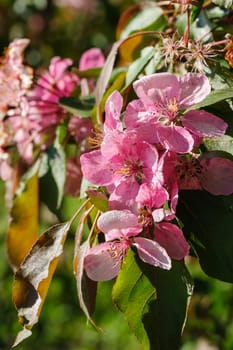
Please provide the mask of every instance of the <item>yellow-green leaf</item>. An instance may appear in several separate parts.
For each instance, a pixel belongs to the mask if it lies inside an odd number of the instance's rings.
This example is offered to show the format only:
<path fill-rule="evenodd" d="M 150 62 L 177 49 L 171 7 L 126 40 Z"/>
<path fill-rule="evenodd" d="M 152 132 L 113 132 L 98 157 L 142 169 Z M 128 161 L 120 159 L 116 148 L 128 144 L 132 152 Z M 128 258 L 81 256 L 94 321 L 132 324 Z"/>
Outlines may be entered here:
<path fill-rule="evenodd" d="M 9 260 L 11 265 L 14 270 L 16 270 L 22 262 L 36 240 L 38 232 L 38 172 L 33 170 L 32 175 L 28 176 L 21 181 L 19 188 L 14 197 L 13 202 L 12 208 L 10 212 L 10 222 L 7 237 L 7 248 Z"/>

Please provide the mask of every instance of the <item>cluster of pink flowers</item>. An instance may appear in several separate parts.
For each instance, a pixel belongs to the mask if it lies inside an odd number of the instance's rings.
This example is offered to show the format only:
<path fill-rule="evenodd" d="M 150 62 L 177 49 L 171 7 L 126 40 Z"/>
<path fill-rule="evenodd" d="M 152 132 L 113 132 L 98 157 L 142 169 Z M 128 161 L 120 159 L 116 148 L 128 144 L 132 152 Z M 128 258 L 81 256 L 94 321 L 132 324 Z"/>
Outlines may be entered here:
<path fill-rule="evenodd" d="M 181 77 L 168 73 L 158 73 L 142 77 L 134 82 L 133 86 L 137 99 L 130 101 L 123 112 L 123 98 L 117 90 L 108 97 L 105 108 L 105 122 L 103 127 L 102 138 L 98 149 L 82 155 L 80 160 L 83 174 L 93 185 L 104 186 L 109 197 L 109 210 L 100 216 L 97 222 L 98 229 L 105 234 L 105 242 L 101 243 L 90 249 L 85 257 L 84 266 L 88 276 L 94 280 L 107 280 L 115 277 L 118 273 L 122 260 L 130 246 L 136 247 L 138 255 L 142 261 L 164 269 L 171 269 L 172 259 L 181 260 L 189 253 L 189 246 L 176 219 L 176 210 L 180 189 L 204 189 L 215 195 L 227 195 L 233 193 L 233 161 L 223 158 L 202 154 L 199 147 L 205 137 L 218 137 L 224 135 L 227 125 L 222 119 L 204 110 L 197 110 L 194 106 L 200 102 L 210 93 L 211 87 L 207 77 L 200 73 L 187 73 Z"/>
<path fill-rule="evenodd" d="M 14 160 L 18 156 L 29 165 L 33 162 L 40 151 L 44 151 L 54 140 L 57 127 L 62 123 L 67 115 L 67 111 L 60 105 L 60 98 L 65 97 L 70 97 L 77 87 L 80 87 L 82 97 L 88 94 L 93 90 L 93 81 L 79 78 L 77 74 L 68 70 L 73 64 L 72 60 L 68 58 L 54 57 L 51 61 L 48 70 L 41 74 L 36 82 L 33 69 L 24 64 L 24 58 L 23 54 L 25 49 L 29 43 L 29 39 L 16 39 L 10 44 L 0 62 L 0 80 L 1 84 L 0 109 L 0 177 L 4 180 L 11 179 Z M 74 139 L 76 143 L 81 142 L 91 134 L 92 128 L 92 122 L 90 118 L 81 119 L 77 116 L 70 115 L 68 123 L 68 131 L 70 136 Z M 96 48 L 85 51 L 80 59 L 79 66 L 79 70 L 86 70 L 92 68 L 101 67 L 104 63 L 105 59 L 101 51 Z M 73 186 L 67 186 L 68 193 L 73 195 L 77 192 L 77 188 L 72 190 Z M 70 163 L 75 164 L 74 159 L 67 160 L 67 174 L 69 175 Z M 76 173 L 81 171 L 76 168 Z M 14 152 L 14 157 L 10 154 Z"/>

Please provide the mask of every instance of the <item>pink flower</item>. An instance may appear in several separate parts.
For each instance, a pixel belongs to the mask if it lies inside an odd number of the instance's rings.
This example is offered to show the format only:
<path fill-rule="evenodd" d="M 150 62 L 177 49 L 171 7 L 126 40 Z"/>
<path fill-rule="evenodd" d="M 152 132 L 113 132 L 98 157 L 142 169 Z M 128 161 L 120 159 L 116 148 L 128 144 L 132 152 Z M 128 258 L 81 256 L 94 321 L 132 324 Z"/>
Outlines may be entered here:
<path fill-rule="evenodd" d="M 202 101 L 210 92 L 211 88 L 208 79 L 205 75 L 198 73 L 187 73 L 181 77 L 177 77 L 173 74 L 169 73 L 157 73 L 142 78 L 134 82 L 134 89 L 139 99 L 130 103 L 126 110 L 124 121 L 127 128 L 138 128 L 138 132 L 144 135 L 148 134 L 148 142 L 159 143 L 166 149 L 179 153 L 187 153 L 191 151 L 196 140 L 195 136 L 201 137 L 208 136 L 222 136 L 225 132 L 227 125 L 222 119 L 214 115 L 203 110 L 195 110 L 189 111 L 183 114 L 182 111 Z"/>
<path fill-rule="evenodd" d="M 144 183 L 140 188 L 137 198 L 137 202 L 141 204 L 141 208 L 143 208 L 139 210 L 141 214 L 141 221 L 145 223 L 146 232 L 150 235 L 153 231 L 154 240 L 161 245 L 172 259 L 179 260 L 183 259 L 187 255 L 189 250 L 189 246 L 183 235 L 182 230 L 176 225 L 166 221 L 171 220 L 175 217 L 170 210 L 162 207 L 168 199 L 168 196 L 164 189 L 159 185 L 154 186 L 150 186 Z"/>
<path fill-rule="evenodd" d="M 105 58 L 101 50 L 97 48 L 91 48 L 83 53 L 80 59 L 79 64 L 79 69 L 82 70 L 86 70 L 88 69 L 101 67 L 103 66 L 105 62 Z"/>
<path fill-rule="evenodd" d="M 32 69 L 28 66 L 24 65 L 24 61 L 23 52 L 29 43 L 29 39 L 15 39 L 9 46 L 5 51 L 4 56 L 0 58 L 0 115 L 5 115 L 10 107 L 14 107 L 18 105 L 20 101 L 21 97 L 25 95 L 32 84 L 33 73 Z"/>
<path fill-rule="evenodd" d="M 42 137 L 44 137 L 43 142 L 47 144 L 51 142 L 54 136 L 55 128 L 65 116 L 66 112 L 59 104 L 59 99 L 62 97 L 68 97 L 77 85 L 79 81 L 78 77 L 73 73 L 67 71 L 67 68 L 72 64 L 72 60 L 68 59 L 63 59 L 59 57 L 54 57 L 51 61 L 48 71 L 41 75 L 34 89 L 28 99 L 29 106 L 27 119 L 29 123 L 33 123 L 32 134 L 36 134 L 38 136 L 34 140 L 38 143 L 42 142 Z"/>
<path fill-rule="evenodd" d="M 105 58 L 103 54 L 100 49 L 96 48 L 91 48 L 83 53 L 80 59 L 79 64 L 79 70 L 81 71 L 95 68 L 99 68 L 103 66 L 105 62 Z M 83 78 L 80 82 L 82 96 L 86 96 L 91 92 L 95 89 L 94 88 L 95 79 L 90 79 Z"/>
<path fill-rule="evenodd" d="M 64 191 L 67 195 L 74 196 L 79 196 L 80 194 L 80 189 L 82 177 L 82 175 L 79 162 L 77 157 L 71 157 L 67 159 L 66 168 L 66 178 Z"/>
<path fill-rule="evenodd" d="M 192 158 L 190 159 L 180 158 L 176 168 L 179 189 L 183 189 L 200 190 L 204 189 L 214 195 L 229 195 L 233 193 L 233 161 L 224 158 L 216 157 L 209 158 L 203 157 L 202 159 Z"/>
<path fill-rule="evenodd" d="M 142 226 L 138 223 L 137 216 L 127 210 L 122 211 L 114 210 L 102 214 L 98 220 L 97 224 L 100 230 L 105 234 L 106 242 L 98 245 L 90 249 L 84 259 L 84 267 L 89 278 L 97 281 L 102 280 L 108 280 L 116 277 L 119 271 L 123 257 L 124 257 L 131 246 L 135 246 L 137 248 L 137 252 L 141 260 L 154 266 L 166 269 L 171 269 L 171 261 L 165 250 L 156 242 L 146 238 L 140 237 L 135 237 L 142 231 Z"/>
<path fill-rule="evenodd" d="M 140 141 L 138 143 L 137 136 L 133 133 L 121 132 L 117 130 L 114 132 L 107 133 L 104 138 L 100 150 L 93 151 L 82 155 L 80 159 L 82 170 L 84 177 L 95 185 L 104 186 L 108 186 L 108 189 L 111 194 L 110 196 L 109 203 L 111 209 L 126 209 L 135 210 L 135 198 L 142 183 L 148 182 L 152 181 L 156 173 L 158 158 L 158 154 L 156 148 L 146 142 Z"/>

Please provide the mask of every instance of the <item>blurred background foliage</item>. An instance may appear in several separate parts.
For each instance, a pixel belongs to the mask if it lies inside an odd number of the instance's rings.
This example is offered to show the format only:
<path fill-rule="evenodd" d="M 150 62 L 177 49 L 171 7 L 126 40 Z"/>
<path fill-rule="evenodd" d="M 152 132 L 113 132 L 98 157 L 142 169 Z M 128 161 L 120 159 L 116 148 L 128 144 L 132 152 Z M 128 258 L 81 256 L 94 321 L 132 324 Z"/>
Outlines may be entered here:
<path fill-rule="evenodd" d="M 26 56 L 28 63 L 34 67 L 47 66 L 53 56 L 71 57 L 77 63 L 83 51 L 91 47 L 100 47 L 106 55 L 112 43 L 115 39 L 115 30 L 120 13 L 129 6 L 140 1 L 126 0 L 0 0 L 0 51 L 2 52 L 12 39 L 19 37 L 26 37 L 30 39 L 31 43 Z M 74 232 L 71 232 L 65 246 L 65 250 L 52 283 L 38 324 L 34 327 L 32 336 L 16 348 L 20 350 L 39 349 L 53 350 L 57 349 L 78 350 L 118 350 L 127 349 L 139 350 L 139 346 L 135 338 L 128 330 L 127 325 L 121 314 L 111 303 L 111 290 L 112 282 L 106 282 L 99 285 L 96 309 L 94 318 L 98 326 L 102 328 L 104 332 L 98 332 L 91 326 L 86 324 L 85 317 L 79 307 L 76 289 L 76 284 L 72 269 Z M 187 264 L 194 279 L 195 289 L 190 305 L 187 324 L 184 332 L 182 350 L 233 350 L 233 285 L 209 278 L 201 270 L 197 261 L 190 259 Z M 8 264 L 5 243 L 5 237 L 7 226 L 7 211 L 4 205 L 4 184 L 0 182 L 0 336 L 0 350 L 10 349 L 16 335 L 20 328 L 17 322 L 17 315 L 11 300 L 11 291 L 13 278 L 12 272 Z M 76 199 L 66 196 L 61 209 L 61 216 L 64 220 L 69 219 L 74 212 L 77 205 Z M 41 232 L 56 222 L 56 218 L 45 207 L 41 207 Z"/>

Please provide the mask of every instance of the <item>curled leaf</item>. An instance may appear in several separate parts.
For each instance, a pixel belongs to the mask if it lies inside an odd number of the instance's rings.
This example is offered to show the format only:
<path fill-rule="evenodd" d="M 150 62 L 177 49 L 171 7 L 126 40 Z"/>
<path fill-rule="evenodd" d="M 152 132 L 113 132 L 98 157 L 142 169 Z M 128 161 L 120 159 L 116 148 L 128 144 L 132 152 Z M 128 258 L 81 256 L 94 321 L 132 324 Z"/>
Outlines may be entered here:
<path fill-rule="evenodd" d="M 25 259 L 16 272 L 13 287 L 13 301 L 18 311 L 19 321 L 24 328 L 18 335 L 13 346 L 15 346 L 24 339 L 31 335 L 31 329 L 38 321 L 40 312 L 48 291 L 49 286 L 59 259 L 62 253 L 65 240 L 72 221 L 71 219 L 69 222 L 57 224 L 50 228 L 40 236 Z"/>

